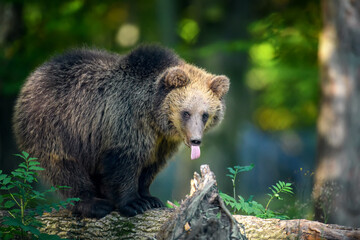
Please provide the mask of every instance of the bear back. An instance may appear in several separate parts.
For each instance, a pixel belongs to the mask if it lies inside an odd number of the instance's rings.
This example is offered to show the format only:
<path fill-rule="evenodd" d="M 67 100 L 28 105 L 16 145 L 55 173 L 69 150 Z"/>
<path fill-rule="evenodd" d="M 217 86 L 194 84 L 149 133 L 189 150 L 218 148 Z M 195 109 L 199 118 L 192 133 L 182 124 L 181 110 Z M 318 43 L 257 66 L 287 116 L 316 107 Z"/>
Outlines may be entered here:
<path fill-rule="evenodd" d="M 162 72 L 166 69 L 170 67 L 176 66 L 182 63 L 182 61 L 174 52 L 169 49 L 155 45 L 144 45 L 137 48 L 131 52 L 122 59 L 122 66 L 127 73 L 133 76 L 139 77 L 143 79 L 151 77 L 156 77 Z"/>

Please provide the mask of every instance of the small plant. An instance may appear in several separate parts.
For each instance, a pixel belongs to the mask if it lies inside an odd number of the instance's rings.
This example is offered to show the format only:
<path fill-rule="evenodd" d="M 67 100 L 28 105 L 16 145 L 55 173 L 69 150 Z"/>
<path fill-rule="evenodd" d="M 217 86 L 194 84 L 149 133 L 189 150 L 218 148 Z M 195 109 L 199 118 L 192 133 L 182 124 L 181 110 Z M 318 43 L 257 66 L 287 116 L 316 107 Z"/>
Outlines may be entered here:
<path fill-rule="evenodd" d="M 253 200 L 253 195 L 246 201 L 240 194 L 237 201 L 235 190 L 236 184 L 235 180 L 238 173 L 252 170 L 254 166 L 253 164 L 249 166 L 236 166 L 233 168 L 229 167 L 228 169 L 230 173 L 226 175 L 231 178 L 233 185 L 233 197 L 228 195 L 224 193 L 220 193 L 220 195 L 226 204 L 230 206 L 233 210 L 233 213 L 238 213 L 240 212 L 248 215 L 252 215 L 263 218 L 271 218 L 288 219 L 288 217 L 280 214 L 269 209 L 269 206 L 273 199 L 283 200 L 280 194 L 284 194 L 285 193 L 289 194 L 293 194 L 291 183 L 287 183 L 280 181 L 274 185 L 270 186 L 271 193 L 267 194 L 270 197 L 265 207 L 261 204 Z"/>
<path fill-rule="evenodd" d="M 230 177 L 232 181 L 233 187 L 233 197 L 235 200 L 236 196 L 236 191 L 235 193 L 236 185 L 236 177 L 238 173 L 242 172 L 246 172 L 252 170 L 254 168 L 254 164 L 252 164 L 248 166 L 234 166 L 234 168 L 228 167 L 230 174 L 225 175 L 229 177 Z"/>
<path fill-rule="evenodd" d="M 34 217 L 37 216 L 42 216 L 44 212 L 50 212 L 65 207 L 69 204 L 74 204 L 74 201 L 78 201 L 81 199 L 75 198 L 69 198 L 61 202 L 50 204 L 45 203 L 47 194 L 63 189 L 70 188 L 65 186 L 60 186 L 52 187 L 46 191 L 40 192 L 33 189 L 32 184 L 37 181 L 37 171 L 45 170 L 37 165 L 41 164 L 36 161 L 36 158 L 31 158 L 28 153 L 22 151 L 22 154 L 16 154 L 16 156 L 20 157 L 25 161 L 19 164 L 19 168 L 15 169 L 10 175 L 4 174 L 0 169 L 0 189 L 6 193 L 0 196 L 0 210 L 6 210 L 10 215 L 3 217 L 0 229 L 0 239 L 62 239 L 55 235 L 51 235 L 39 232 L 38 228 L 42 226 L 41 222 Z"/>
<path fill-rule="evenodd" d="M 180 206 L 180 203 L 179 202 L 175 200 L 176 201 L 170 202 L 172 201 L 167 201 L 166 206 L 166 207 L 171 208 L 176 208 Z"/>

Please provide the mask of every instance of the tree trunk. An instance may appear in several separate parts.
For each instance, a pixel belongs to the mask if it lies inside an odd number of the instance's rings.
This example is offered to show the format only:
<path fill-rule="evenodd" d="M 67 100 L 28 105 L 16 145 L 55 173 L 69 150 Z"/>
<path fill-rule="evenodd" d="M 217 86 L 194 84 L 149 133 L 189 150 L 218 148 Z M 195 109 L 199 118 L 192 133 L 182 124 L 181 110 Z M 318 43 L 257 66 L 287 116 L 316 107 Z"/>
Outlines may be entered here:
<path fill-rule="evenodd" d="M 1 25 L 0 32 L 0 46 L 2 47 L 6 46 L 24 34 L 24 29 L 25 29 L 23 21 L 23 6 L 21 2 L 6 2 L 0 3 L 0 27 Z"/>
<path fill-rule="evenodd" d="M 318 148 L 318 164 L 315 177 L 314 196 L 316 207 L 316 219 L 321 221 L 356 227 L 360 227 L 360 97 L 360 1 L 354 0 L 322 0 L 323 20 L 323 29 L 320 39 L 319 55 L 321 71 L 321 82 L 322 96 L 318 126 L 319 143 Z"/>

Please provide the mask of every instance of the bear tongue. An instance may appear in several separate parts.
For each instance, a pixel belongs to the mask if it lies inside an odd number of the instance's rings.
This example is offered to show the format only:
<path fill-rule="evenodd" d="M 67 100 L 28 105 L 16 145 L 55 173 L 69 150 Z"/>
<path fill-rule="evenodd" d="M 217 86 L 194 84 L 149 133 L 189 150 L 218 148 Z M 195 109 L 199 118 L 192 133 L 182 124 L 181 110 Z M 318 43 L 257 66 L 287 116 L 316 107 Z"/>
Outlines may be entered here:
<path fill-rule="evenodd" d="M 191 160 L 192 160 L 196 159 L 200 157 L 200 147 L 198 146 L 191 146 Z"/>

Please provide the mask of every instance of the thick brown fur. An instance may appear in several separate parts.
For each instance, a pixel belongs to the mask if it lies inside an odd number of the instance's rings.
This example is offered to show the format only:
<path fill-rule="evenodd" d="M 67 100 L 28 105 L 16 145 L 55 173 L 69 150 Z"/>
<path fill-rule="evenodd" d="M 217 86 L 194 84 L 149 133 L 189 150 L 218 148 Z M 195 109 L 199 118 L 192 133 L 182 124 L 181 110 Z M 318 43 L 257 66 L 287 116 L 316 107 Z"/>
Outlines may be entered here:
<path fill-rule="evenodd" d="M 186 63 L 170 50 L 156 46 L 142 46 L 126 55 L 118 55 L 99 50 L 79 49 L 70 51 L 62 55 L 55 57 L 38 68 L 29 76 L 22 89 L 16 105 L 13 121 L 15 133 L 19 148 L 38 158 L 45 170 L 44 177 L 53 184 L 71 186 L 70 190 L 62 192 L 65 197 L 78 197 L 82 200 L 72 208 L 73 212 L 85 217 L 102 217 L 115 209 L 125 216 L 132 216 L 150 209 L 163 206 L 160 200 L 150 195 L 149 187 L 154 178 L 178 147 L 182 140 L 187 146 L 200 144 L 203 132 L 218 124 L 223 118 L 225 107 L 223 97 L 229 89 L 229 80 L 224 76 L 216 76 L 194 66 Z"/>

